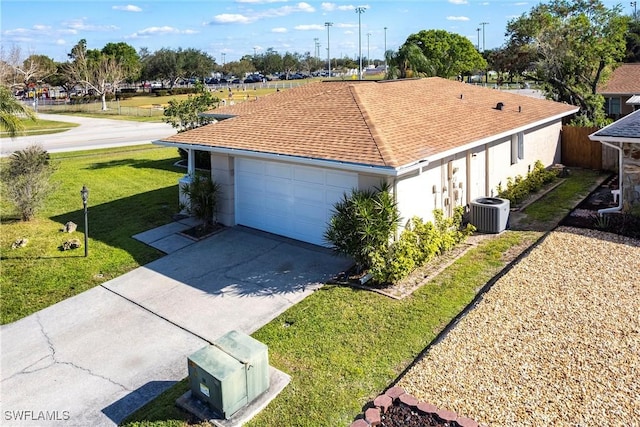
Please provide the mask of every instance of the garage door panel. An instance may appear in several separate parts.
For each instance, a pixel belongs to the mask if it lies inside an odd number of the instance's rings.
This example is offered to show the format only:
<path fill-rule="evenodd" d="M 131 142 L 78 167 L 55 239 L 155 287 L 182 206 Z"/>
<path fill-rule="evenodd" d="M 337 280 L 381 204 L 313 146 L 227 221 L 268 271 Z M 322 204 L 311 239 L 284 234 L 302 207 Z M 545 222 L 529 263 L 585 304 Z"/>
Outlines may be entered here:
<path fill-rule="evenodd" d="M 259 160 L 242 158 L 236 158 L 236 169 L 241 171 L 245 173 L 251 173 L 255 174 L 264 175 L 267 164 L 263 161 Z"/>
<path fill-rule="evenodd" d="M 320 184 L 324 186 L 325 184 L 325 177 L 326 173 L 323 169 L 301 166 L 295 166 L 293 169 L 293 180 L 297 181 Z"/>
<path fill-rule="evenodd" d="M 294 196 L 297 201 L 302 201 L 322 206 L 326 205 L 326 192 L 324 186 L 307 184 L 308 183 L 304 183 L 295 185 Z"/>
<path fill-rule="evenodd" d="M 266 175 L 270 177 L 278 177 L 287 179 L 291 179 L 292 175 L 291 167 L 288 165 L 271 162 L 266 164 L 264 168 Z"/>
<path fill-rule="evenodd" d="M 236 223 L 319 245 L 327 245 L 323 238 L 335 201 L 341 200 L 345 192 L 349 193 L 358 183 L 357 174 L 338 171 L 332 171 L 312 166 L 292 165 L 287 163 L 247 159 L 236 159 Z"/>
<path fill-rule="evenodd" d="M 347 173 L 335 171 L 327 171 L 326 176 L 326 185 L 339 188 L 343 188 L 349 192 L 352 190 L 351 189 L 357 188 L 357 176 L 352 173 Z"/>
<path fill-rule="evenodd" d="M 293 186 L 291 180 L 289 179 L 269 177 L 265 177 L 263 180 L 264 184 L 264 192 L 266 197 L 279 197 L 291 200 L 292 203 L 293 199 Z"/>
<path fill-rule="evenodd" d="M 299 219 L 318 224 L 326 221 L 326 209 L 317 205 L 312 205 L 301 203 L 296 203 L 293 210 L 294 218 Z"/>

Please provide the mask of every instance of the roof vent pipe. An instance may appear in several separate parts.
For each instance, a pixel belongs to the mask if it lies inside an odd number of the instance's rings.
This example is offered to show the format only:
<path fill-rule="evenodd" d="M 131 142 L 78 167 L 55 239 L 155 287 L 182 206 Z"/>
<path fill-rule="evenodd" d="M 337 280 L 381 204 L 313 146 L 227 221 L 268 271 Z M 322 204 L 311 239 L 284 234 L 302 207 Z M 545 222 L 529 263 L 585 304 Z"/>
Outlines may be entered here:
<path fill-rule="evenodd" d="M 463 99 L 463 94 L 460 94 L 460 99 Z"/>
<path fill-rule="evenodd" d="M 520 105 L 518 108 L 518 112 L 521 113 L 522 112 L 522 108 Z"/>
<path fill-rule="evenodd" d="M 499 101 L 496 105 L 495 109 L 498 110 L 502 110 L 504 106 L 504 103 L 500 102 Z"/>

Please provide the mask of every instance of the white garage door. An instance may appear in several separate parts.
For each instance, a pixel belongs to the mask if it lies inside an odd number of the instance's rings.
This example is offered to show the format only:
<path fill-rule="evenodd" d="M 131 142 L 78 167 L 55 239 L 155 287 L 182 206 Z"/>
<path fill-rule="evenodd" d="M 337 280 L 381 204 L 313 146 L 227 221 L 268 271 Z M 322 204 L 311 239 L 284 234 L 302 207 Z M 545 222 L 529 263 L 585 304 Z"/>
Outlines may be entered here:
<path fill-rule="evenodd" d="M 318 245 L 326 245 L 323 236 L 335 202 L 341 200 L 344 193 L 350 194 L 351 190 L 357 187 L 357 174 L 346 172 L 328 170 L 316 167 L 294 165 L 270 161 L 240 158 L 236 158 L 235 171 L 236 223 Z"/>

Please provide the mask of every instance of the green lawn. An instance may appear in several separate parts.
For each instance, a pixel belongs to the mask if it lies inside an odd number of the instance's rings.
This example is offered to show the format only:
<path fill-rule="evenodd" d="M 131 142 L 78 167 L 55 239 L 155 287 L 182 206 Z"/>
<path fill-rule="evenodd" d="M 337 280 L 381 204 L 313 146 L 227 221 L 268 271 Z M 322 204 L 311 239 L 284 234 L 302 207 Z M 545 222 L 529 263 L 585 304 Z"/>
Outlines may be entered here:
<path fill-rule="evenodd" d="M 583 199 L 593 190 L 595 185 L 606 177 L 611 173 L 576 168 L 571 170 L 572 179 L 567 179 L 558 187 L 553 191 L 546 195 L 537 203 L 535 203 L 524 209 L 524 213 L 528 215 L 529 221 L 546 222 L 557 222 L 563 217 L 567 215 L 575 206 L 578 201 Z"/>
<path fill-rule="evenodd" d="M 27 119 L 21 119 L 24 126 L 24 131 L 17 136 L 33 136 L 37 135 L 57 133 L 66 131 L 80 125 L 74 123 L 46 120 L 40 119 L 36 121 L 32 121 Z M 7 132 L 2 131 L 0 134 L 0 138 L 9 138 Z"/>
<path fill-rule="evenodd" d="M 50 155 L 58 168 L 52 179 L 58 187 L 48 201 L 44 210 L 32 222 L 20 222 L 12 212 L 12 208 L 3 198 L 1 206 L 2 231 L 0 235 L 0 247 L 2 251 L 2 264 L 0 308 L 2 324 L 12 322 L 99 284 L 158 258 L 162 253 L 131 238 L 135 234 L 169 222 L 178 207 L 178 194 L 177 181 L 185 172 L 171 165 L 179 159 L 176 150 L 151 146 L 55 154 Z M 66 239 L 77 238 L 82 242 L 84 238 L 83 212 L 80 190 L 85 183 L 89 190 L 89 258 L 84 258 L 84 249 L 62 252 L 58 248 Z M 70 235 L 59 231 L 68 220 L 78 224 L 78 230 Z M 21 237 L 29 240 L 27 247 L 11 250 L 11 244 Z"/>

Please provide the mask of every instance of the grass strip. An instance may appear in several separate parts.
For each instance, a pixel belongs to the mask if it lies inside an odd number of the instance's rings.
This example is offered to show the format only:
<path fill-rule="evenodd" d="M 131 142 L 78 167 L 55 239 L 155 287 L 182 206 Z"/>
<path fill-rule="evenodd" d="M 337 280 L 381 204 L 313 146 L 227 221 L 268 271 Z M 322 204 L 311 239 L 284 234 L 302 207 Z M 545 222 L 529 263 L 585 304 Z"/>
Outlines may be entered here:
<path fill-rule="evenodd" d="M 64 132 L 80 125 L 73 123 L 38 119 L 37 121 L 33 121 L 26 119 L 21 119 L 25 129 L 17 136 L 31 136 Z M 0 134 L 0 138 L 8 138 L 9 136 L 7 132 L 2 131 Z"/>

